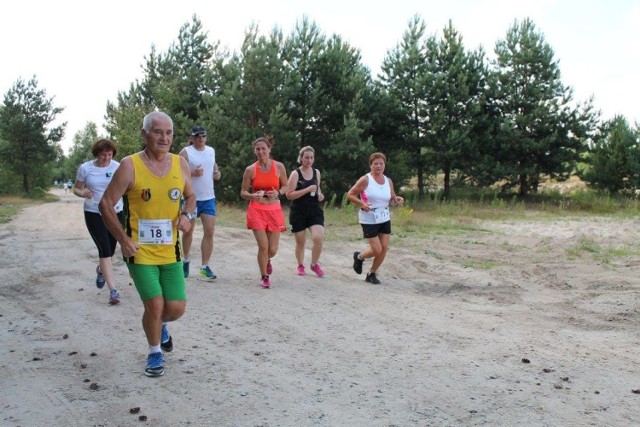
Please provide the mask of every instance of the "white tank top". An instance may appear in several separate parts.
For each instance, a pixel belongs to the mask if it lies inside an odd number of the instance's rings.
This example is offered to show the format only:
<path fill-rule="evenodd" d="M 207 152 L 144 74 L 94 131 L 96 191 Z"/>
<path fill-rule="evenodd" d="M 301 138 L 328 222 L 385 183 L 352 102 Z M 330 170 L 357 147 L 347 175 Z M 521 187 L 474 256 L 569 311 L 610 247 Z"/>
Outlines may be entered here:
<path fill-rule="evenodd" d="M 391 196 L 391 189 L 389 183 L 389 179 L 384 175 L 384 184 L 378 184 L 370 173 L 368 173 L 368 184 L 365 192 L 369 203 L 374 211 L 366 212 L 360 208 L 359 212 L 359 222 L 362 224 L 374 224 L 381 223 L 376 218 L 374 210 L 381 209 L 388 209 Z M 387 222 L 385 220 L 381 222 Z"/>

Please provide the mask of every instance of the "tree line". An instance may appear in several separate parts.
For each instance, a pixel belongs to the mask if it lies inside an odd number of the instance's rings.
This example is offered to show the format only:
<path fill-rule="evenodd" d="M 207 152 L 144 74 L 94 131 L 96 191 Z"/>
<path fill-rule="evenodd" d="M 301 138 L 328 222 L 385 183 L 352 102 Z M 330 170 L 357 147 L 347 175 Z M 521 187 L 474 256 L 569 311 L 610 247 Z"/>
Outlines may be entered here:
<path fill-rule="evenodd" d="M 209 144 L 215 147 L 223 178 L 215 189 L 220 201 L 238 201 L 243 168 L 255 160 L 250 143 L 259 136 L 273 135 L 276 141 L 271 154 L 292 170 L 300 148 L 311 144 L 317 152 L 316 166 L 323 171 L 324 192 L 339 205 L 346 191 L 368 168 L 367 157 L 374 151 L 384 152 L 388 159 L 387 172 L 400 186 L 412 180 L 419 199 L 437 191 L 439 197 L 449 198 L 452 186 L 490 187 L 524 197 L 536 190 L 542 177 L 562 180 L 576 173 L 596 188 L 613 192 L 632 192 L 640 186 L 639 126 L 631 127 L 623 116 L 602 123 L 592 100 L 574 101 L 572 88 L 563 83 L 555 53 L 530 18 L 515 22 L 495 45 L 493 59 L 488 59 L 483 47 L 467 50 L 459 32 L 450 21 L 439 34 L 428 34 L 424 20 L 418 14 L 411 19 L 398 44 L 387 52 L 376 79 L 362 62 L 360 52 L 337 35 L 326 36 L 317 25 L 305 16 L 286 37 L 278 27 L 263 36 L 256 25 L 250 27 L 238 52 L 230 52 L 209 40 L 197 15 L 179 29 L 177 40 L 163 53 L 153 47 L 143 61 L 143 76 L 106 104 L 105 121 L 106 136 L 118 144 L 118 158 L 140 150 L 141 117 L 156 108 L 166 112 L 174 119 L 174 152 L 186 145 L 190 128 L 197 123 L 207 127 Z M 53 178 L 73 177 L 80 163 L 91 158 L 90 146 L 98 136 L 96 124 L 90 123 L 74 137 L 69 156 L 64 156 L 59 145 L 66 125 L 49 126 L 64 109 L 56 108 L 34 78 L 27 82 L 20 80 L 6 93 L 0 111 L 0 175 L 1 191 L 30 193 L 34 188 L 47 188 Z"/>

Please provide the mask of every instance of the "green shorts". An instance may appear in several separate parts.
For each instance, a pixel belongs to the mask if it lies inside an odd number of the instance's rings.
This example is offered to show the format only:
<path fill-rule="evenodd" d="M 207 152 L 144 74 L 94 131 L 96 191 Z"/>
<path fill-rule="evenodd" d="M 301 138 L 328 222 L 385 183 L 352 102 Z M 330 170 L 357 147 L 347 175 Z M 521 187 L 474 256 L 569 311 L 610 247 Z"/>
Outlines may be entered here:
<path fill-rule="evenodd" d="M 148 265 L 127 263 L 130 275 L 142 300 L 147 300 L 159 296 L 163 296 L 166 301 L 186 300 L 185 282 L 182 261 L 163 265 Z"/>

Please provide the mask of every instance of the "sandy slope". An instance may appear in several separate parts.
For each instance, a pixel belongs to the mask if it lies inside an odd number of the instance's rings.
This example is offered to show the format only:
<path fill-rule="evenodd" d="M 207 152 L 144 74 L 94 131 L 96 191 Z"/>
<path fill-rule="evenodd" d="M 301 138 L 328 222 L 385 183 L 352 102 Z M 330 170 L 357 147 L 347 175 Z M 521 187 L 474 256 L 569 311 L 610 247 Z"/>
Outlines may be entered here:
<path fill-rule="evenodd" d="M 120 259 L 115 264 L 123 302 L 109 307 L 107 292 L 93 286 L 96 252 L 83 223 L 81 200 L 58 190 L 59 202 L 28 208 L 14 222 L 0 227 L 0 426 L 140 426 L 139 416 L 146 416 L 148 425 L 300 426 L 557 425 L 636 425 L 640 423 L 638 348 L 640 343 L 640 221 L 596 218 L 517 222 L 487 222 L 480 225 L 486 231 L 392 243 L 392 250 L 379 275 L 384 285 L 370 286 L 351 270 L 351 256 L 364 242 L 327 242 L 323 258 L 327 278 L 295 276 L 292 237 L 284 234 L 279 254 L 274 260 L 273 289 L 265 291 L 257 286 L 256 250 L 250 231 L 217 227 L 214 269 L 220 278 L 210 284 L 191 277 L 188 282 L 189 303 L 185 317 L 170 325 L 177 349 L 166 357 L 166 375 L 160 379 L 143 376 L 147 345 L 140 325 L 141 304 Z M 585 250 L 575 257 L 568 251 L 582 241 L 606 250 L 629 247 L 637 253 L 604 261 Z"/>

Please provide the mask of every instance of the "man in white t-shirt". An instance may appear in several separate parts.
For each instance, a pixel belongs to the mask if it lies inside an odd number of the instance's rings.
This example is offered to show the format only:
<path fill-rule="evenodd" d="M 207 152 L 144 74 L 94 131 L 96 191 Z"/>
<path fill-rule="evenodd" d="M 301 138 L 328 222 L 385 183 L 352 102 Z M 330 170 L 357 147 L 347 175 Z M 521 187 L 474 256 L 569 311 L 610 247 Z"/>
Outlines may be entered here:
<path fill-rule="evenodd" d="M 192 185 L 196 195 L 197 205 L 195 217 L 191 218 L 192 225 L 190 231 L 183 233 L 182 241 L 184 274 L 185 278 L 189 276 L 190 252 L 196 220 L 199 216 L 203 225 L 204 234 L 201 243 L 201 266 L 199 272 L 202 277 L 209 279 L 215 279 L 216 275 L 208 265 L 213 252 L 213 242 L 216 214 L 216 202 L 214 190 L 214 180 L 219 180 L 221 176 L 218 166 L 215 160 L 215 150 L 211 147 L 206 145 L 207 139 L 207 131 L 203 126 L 197 125 L 192 128 L 188 146 L 182 149 L 179 154 L 188 161 L 191 172 Z"/>

